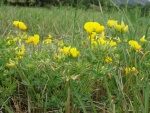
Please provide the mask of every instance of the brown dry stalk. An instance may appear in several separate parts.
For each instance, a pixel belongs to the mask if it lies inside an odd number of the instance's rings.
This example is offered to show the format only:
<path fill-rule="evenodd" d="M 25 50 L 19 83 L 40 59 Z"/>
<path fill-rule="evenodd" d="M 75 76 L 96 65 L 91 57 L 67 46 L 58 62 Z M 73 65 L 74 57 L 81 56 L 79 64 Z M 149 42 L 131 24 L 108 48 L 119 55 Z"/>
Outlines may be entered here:
<path fill-rule="evenodd" d="M 148 52 L 145 52 L 141 59 L 141 62 L 147 54 L 150 53 L 150 51 L 146 51 Z"/>
<path fill-rule="evenodd" d="M 68 93 L 66 105 L 66 113 L 70 113 L 70 87 L 68 87 Z"/>

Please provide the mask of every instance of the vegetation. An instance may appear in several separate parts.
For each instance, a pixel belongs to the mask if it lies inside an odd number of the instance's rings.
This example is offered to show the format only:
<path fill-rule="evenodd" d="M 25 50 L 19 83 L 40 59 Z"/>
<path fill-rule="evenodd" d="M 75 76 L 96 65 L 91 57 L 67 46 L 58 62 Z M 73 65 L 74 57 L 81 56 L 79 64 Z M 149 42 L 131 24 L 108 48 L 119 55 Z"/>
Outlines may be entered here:
<path fill-rule="evenodd" d="M 8 113 L 17 112 L 39 113 L 43 112 L 64 113 L 76 113 L 80 112 L 87 113 L 99 113 L 103 112 L 120 113 L 126 112 L 145 113 L 149 113 L 150 109 L 150 75 L 149 67 L 150 69 L 150 27 L 150 14 L 142 15 L 140 8 L 134 8 L 133 13 L 127 9 L 121 9 L 116 6 L 117 11 L 105 12 L 102 7 L 101 12 L 90 9 L 80 9 L 67 6 L 44 8 L 33 7 L 7 6 L 1 5 L 0 22 L 0 102 L 0 111 Z"/>

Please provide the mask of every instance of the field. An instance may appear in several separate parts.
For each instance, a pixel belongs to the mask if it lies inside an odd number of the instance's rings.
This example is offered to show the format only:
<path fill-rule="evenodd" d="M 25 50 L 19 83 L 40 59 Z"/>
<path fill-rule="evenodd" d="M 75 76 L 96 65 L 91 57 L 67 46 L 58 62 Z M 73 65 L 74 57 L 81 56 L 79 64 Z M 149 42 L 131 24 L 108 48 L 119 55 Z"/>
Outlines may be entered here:
<path fill-rule="evenodd" d="M 9 113 L 80 113 L 150 113 L 150 33 L 150 13 L 145 14 L 137 7 L 131 10 L 125 9 L 121 10 L 116 6 L 116 10 L 108 11 L 89 9 L 73 8 L 69 6 L 53 7 L 45 8 L 33 7 L 6 6 L 2 5 L 0 7 L 0 112 Z"/>

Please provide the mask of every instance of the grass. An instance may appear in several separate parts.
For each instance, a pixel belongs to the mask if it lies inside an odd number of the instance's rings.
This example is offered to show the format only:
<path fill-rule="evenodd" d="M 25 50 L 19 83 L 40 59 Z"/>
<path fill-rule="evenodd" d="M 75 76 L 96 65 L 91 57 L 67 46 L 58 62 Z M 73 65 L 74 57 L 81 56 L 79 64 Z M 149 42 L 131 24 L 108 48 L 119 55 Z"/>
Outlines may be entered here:
<path fill-rule="evenodd" d="M 92 9 L 87 9 L 87 10 L 69 7 L 70 6 L 43 8 L 33 7 L 5 6 L 1 5 L 0 10 L 0 56 L 0 111 L 9 112 L 7 113 L 18 112 L 39 113 L 43 112 L 64 113 L 77 113 L 81 112 L 88 113 L 121 113 L 125 112 L 142 113 L 149 113 L 150 109 L 149 97 L 150 93 L 150 70 L 149 72 L 150 64 L 150 40 L 149 26 L 150 24 L 150 15 L 144 15 L 137 7 L 133 12 L 129 12 L 126 10 L 122 10 L 106 12 L 99 12 Z M 93 43 L 98 43 L 96 38 L 94 42 L 86 37 L 89 37 L 84 28 L 84 24 L 90 21 L 95 21 L 105 26 L 105 33 L 107 44 L 112 40 L 118 44 L 110 48 L 109 44 L 104 45 L 100 44 L 94 46 Z M 125 24 L 129 26 L 129 31 L 124 34 L 118 32 L 107 26 L 107 21 L 112 19 L 117 20 L 119 24 L 123 20 Z M 29 36 L 32 36 L 37 33 L 40 37 L 39 45 L 25 43 Z M 60 50 L 68 47 L 78 49 L 73 53 L 81 52 L 76 57 L 72 57 L 72 54 L 60 53 Z M 13 22 L 17 20 L 24 22 L 28 28 L 26 31 L 22 31 L 13 26 Z M 128 43 L 129 40 L 136 40 L 143 48 L 139 50 L 134 50 Z M 49 34 L 52 35 L 52 44 L 43 44 L 43 41 L 47 38 Z M 25 52 L 21 57 L 17 53 L 18 51 L 22 51 L 22 43 L 25 47 Z M 147 41 L 142 43 L 140 39 L 144 34 Z M 11 62 L 10 58 L 15 65 L 15 66 L 10 67 L 6 65 Z M 112 62 L 106 62 L 105 60 L 108 55 L 112 60 Z M 119 44 L 116 39 L 120 37 L 121 41 Z M 17 42 L 12 40 L 17 36 Z M 129 72 L 130 73 L 127 74 L 127 67 Z M 136 69 L 132 69 L 134 66 Z"/>

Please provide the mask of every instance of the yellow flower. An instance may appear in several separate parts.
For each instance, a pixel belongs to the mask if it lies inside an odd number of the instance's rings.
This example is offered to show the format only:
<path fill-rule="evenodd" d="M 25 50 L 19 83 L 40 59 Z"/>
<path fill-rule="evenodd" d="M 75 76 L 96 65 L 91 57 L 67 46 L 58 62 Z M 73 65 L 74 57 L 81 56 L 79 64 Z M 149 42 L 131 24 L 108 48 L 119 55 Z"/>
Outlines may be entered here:
<path fill-rule="evenodd" d="M 39 38 L 40 38 L 38 34 L 34 34 L 36 35 L 29 37 L 26 41 L 26 43 L 30 44 L 34 43 L 32 44 L 37 45 L 39 42 Z"/>
<path fill-rule="evenodd" d="M 79 50 L 78 52 L 76 48 L 72 48 L 71 47 L 70 52 L 72 56 L 73 57 L 77 57 L 79 54 Z"/>
<path fill-rule="evenodd" d="M 14 21 L 13 24 L 15 27 L 18 27 L 19 23 L 19 21 Z"/>
<path fill-rule="evenodd" d="M 69 45 L 68 47 L 64 47 L 63 49 L 63 53 L 67 55 L 71 54 L 70 53 L 70 49 L 71 47 Z"/>
<path fill-rule="evenodd" d="M 24 44 L 22 44 L 21 49 L 21 51 L 25 52 L 26 49 L 25 48 Z"/>
<path fill-rule="evenodd" d="M 48 38 L 52 38 L 52 37 L 49 33 Z"/>
<path fill-rule="evenodd" d="M 22 44 L 21 49 L 16 52 L 17 56 L 21 59 L 23 56 L 25 52 L 25 48 L 24 44 Z"/>
<path fill-rule="evenodd" d="M 125 25 L 123 21 L 121 21 L 121 28 L 125 28 Z"/>
<path fill-rule="evenodd" d="M 86 33 L 91 34 L 93 32 L 99 33 L 103 31 L 104 31 L 105 27 L 104 29 L 104 26 L 102 26 L 97 22 L 88 22 L 84 24 L 84 29 L 88 32 Z"/>
<path fill-rule="evenodd" d="M 119 32 L 121 32 L 121 25 L 118 25 L 118 24 L 114 26 L 114 29 Z"/>
<path fill-rule="evenodd" d="M 138 74 L 138 70 L 134 67 L 130 68 L 129 67 L 125 69 L 125 72 L 127 76 L 130 72 L 134 72 L 134 74 Z"/>
<path fill-rule="evenodd" d="M 38 34 L 35 34 L 34 37 L 33 41 L 34 45 L 37 45 L 39 41 L 39 37 L 40 38 Z"/>
<path fill-rule="evenodd" d="M 128 32 L 128 25 L 127 25 L 123 28 L 122 29 L 123 34 L 124 33 Z"/>
<path fill-rule="evenodd" d="M 63 53 L 63 49 L 61 48 L 60 47 L 59 52 Z"/>
<path fill-rule="evenodd" d="M 139 45 L 137 41 L 131 40 L 128 42 L 130 46 L 136 50 L 141 50 L 142 49 L 141 45 Z"/>
<path fill-rule="evenodd" d="M 61 47 L 65 46 L 64 45 L 64 44 L 63 40 L 61 40 L 57 42 L 57 45 Z"/>
<path fill-rule="evenodd" d="M 61 56 L 57 54 L 54 54 L 54 59 L 60 60 L 61 58 Z"/>
<path fill-rule="evenodd" d="M 30 37 L 26 40 L 26 43 L 31 44 L 29 43 L 33 43 L 33 38 L 35 37 L 32 36 Z"/>
<path fill-rule="evenodd" d="M 136 68 L 134 67 L 132 67 L 132 71 L 136 71 Z"/>
<path fill-rule="evenodd" d="M 99 45 L 97 43 L 97 41 L 93 40 L 92 40 L 91 44 L 95 46 Z"/>
<path fill-rule="evenodd" d="M 103 69 L 106 67 L 104 66 L 100 67 Z"/>
<path fill-rule="evenodd" d="M 115 30 L 119 32 L 124 33 L 128 32 L 128 25 L 125 25 L 123 21 L 121 21 L 121 25 L 117 24 L 116 24 L 113 26 Z"/>
<path fill-rule="evenodd" d="M 50 39 L 45 39 L 43 42 L 43 43 L 48 44 L 52 44 L 52 40 Z"/>
<path fill-rule="evenodd" d="M 144 36 L 140 38 L 140 42 L 146 42 L 147 40 L 145 38 L 145 34 Z"/>
<path fill-rule="evenodd" d="M 132 71 L 136 74 L 138 74 L 138 70 L 134 67 L 132 67 Z"/>
<path fill-rule="evenodd" d="M 107 25 L 111 28 L 115 26 L 115 24 L 116 26 L 118 21 L 114 20 L 113 20 L 108 20 Z"/>
<path fill-rule="evenodd" d="M 119 43 L 121 42 L 121 41 L 119 37 L 117 39 L 118 44 Z"/>
<path fill-rule="evenodd" d="M 95 38 L 97 34 L 96 32 L 92 32 L 90 36 L 88 37 L 91 39 L 95 39 Z"/>
<path fill-rule="evenodd" d="M 106 42 L 103 38 L 99 38 L 98 41 L 99 44 L 104 45 L 106 44 Z"/>
<path fill-rule="evenodd" d="M 130 69 L 132 68 L 127 67 L 126 69 L 125 67 L 125 72 L 127 76 L 130 72 L 132 70 Z"/>
<path fill-rule="evenodd" d="M 22 22 L 19 22 L 19 28 L 22 30 L 26 30 L 27 29 L 26 25 Z"/>
<path fill-rule="evenodd" d="M 111 40 L 109 43 L 111 47 L 114 46 L 118 45 L 117 44 L 117 43 Z"/>
<path fill-rule="evenodd" d="M 107 63 L 111 63 L 112 62 L 112 58 L 108 56 L 105 58 L 105 62 Z"/>
<path fill-rule="evenodd" d="M 14 40 L 13 41 L 15 42 L 19 39 L 17 37 L 12 39 Z"/>
<path fill-rule="evenodd" d="M 14 61 L 10 59 L 9 58 L 9 63 L 8 63 L 5 65 L 9 68 L 11 68 L 15 67 L 16 63 L 15 65 L 15 61 Z"/>
<path fill-rule="evenodd" d="M 9 40 L 5 43 L 8 45 L 12 44 L 11 43 L 11 40 Z"/>
<path fill-rule="evenodd" d="M 27 28 L 25 24 L 23 22 L 19 21 L 14 21 L 13 24 L 14 26 L 22 30 L 26 30 Z"/>

